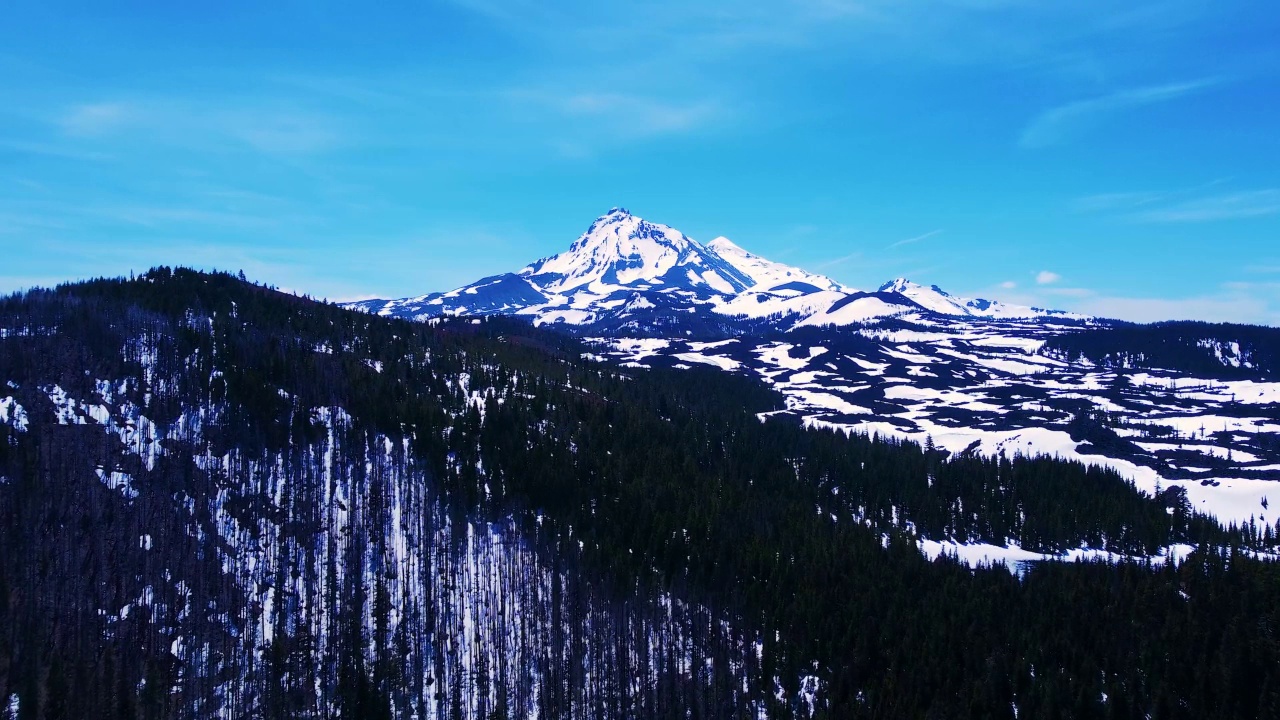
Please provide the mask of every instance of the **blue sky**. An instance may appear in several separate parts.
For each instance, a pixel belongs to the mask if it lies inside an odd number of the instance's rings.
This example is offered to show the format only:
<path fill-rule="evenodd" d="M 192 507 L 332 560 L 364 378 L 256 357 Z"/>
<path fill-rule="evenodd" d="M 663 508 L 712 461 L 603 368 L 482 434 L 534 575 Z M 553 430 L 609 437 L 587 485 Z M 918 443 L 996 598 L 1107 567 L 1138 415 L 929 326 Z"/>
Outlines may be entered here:
<path fill-rule="evenodd" d="M 868 289 L 901 274 L 954 292 L 1143 320 L 1176 317 L 1280 323 L 1280 29 L 1280 14 L 1267 2 L 1040 0 L 748 0 L 621 2 L 458 0 L 450 2 L 323 3 L 69 3 L 16 1 L 0 11 L 0 291 L 170 263 L 233 269 L 284 288 L 337 299 L 410 295 L 452 287 L 563 250 L 597 216 L 616 204 L 705 241 L 722 234 L 754 252 Z"/>

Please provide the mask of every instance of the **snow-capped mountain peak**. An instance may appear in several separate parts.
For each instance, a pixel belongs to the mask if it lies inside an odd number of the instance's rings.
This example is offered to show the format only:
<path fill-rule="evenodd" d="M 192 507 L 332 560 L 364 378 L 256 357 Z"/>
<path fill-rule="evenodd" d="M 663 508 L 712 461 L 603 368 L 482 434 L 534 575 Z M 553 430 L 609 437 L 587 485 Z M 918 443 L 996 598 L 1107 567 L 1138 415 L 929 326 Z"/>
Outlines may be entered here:
<path fill-rule="evenodd" d="M 751 286 L 751 280 L 719 257 L 674 228 L 645 220 L 621 208 L 614 208 L 595 221 L 565 252 L 537 261 L 519 271 L 548 293 L 561 294 L 583 289 L 596 293 L 609 291 L 616 288 L 641 289 L 700 286 L 709 291 L 728 294 L 739 292 Z"/>
<path fill-rule="evenodd" d="M 936 285 L 932 285 L 927 288 L 919 284 L 915 283 L 904 277 L 900 277 L 882 285 L 877 291 L 904 294 L 930 292 L 945 297 L 951 297 L 950 294 L 944 291 Z"/>
<path fill-rule="evenodd" d="M 900 277 L 872 293 L 860 292 L 827 277 L 763 258 L 720 236 L 703 246 L 672 227 L 638 217 L 622 207 L 614 207 L 596 219 L 565 251 L 533 262 L 518 271 L 492 276 L 455 290 L 399 300 L 367 301 L 350 305 L 374 313 L 422 319 L 442 315 L 520 315 L 539 323 L 552 323 L 663 332 L 689 328 L 744 331 L 763 325 L 784 330 L 806 325 L 845 325 L 925 313 L 956 317 L 1003 319 L 1040 317 L 1058 313 L 952 296 L 936 286 L 925 287 Z"/>
<path fill-rule="evenodd" d="M 909 299 L 927 309 L 945 314 L 972 314 L 965 307 L 964 300 L 955 298 L 934 284 L 928 287 L 915 283 L 904 277 L 900 277 L 882 285 L 879 289 L 879 293 L 896 293 Z"/>

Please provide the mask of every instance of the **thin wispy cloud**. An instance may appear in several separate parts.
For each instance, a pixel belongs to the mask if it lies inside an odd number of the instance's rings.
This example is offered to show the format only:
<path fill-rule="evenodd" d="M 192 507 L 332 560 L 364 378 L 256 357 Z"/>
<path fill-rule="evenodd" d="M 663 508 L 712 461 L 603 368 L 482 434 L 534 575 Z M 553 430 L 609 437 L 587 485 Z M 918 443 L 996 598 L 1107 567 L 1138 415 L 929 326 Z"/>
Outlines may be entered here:
<path fill-rule="evenodd" d="M 1191 81 L 1144 87 L 1119 91 L 1106 95 L 1073 102 L 1050 109 L 1037 116 L 1023 131 L 1019 139 L 1019 145 L 1025 148 L 1040 148 L 1054 145 L 1104 120 L 1108 115 L 1149 105 L 1172 101 L 1203 91 L 1220 83 L 1219 78 L 1207 78 Z"/>
<path fill-rule="evenodd" d="M 326 213 L 312 206 L 272 199 L 267 195 L 240 192 L 224 188 L 207 188 L 170 183 L 169 187 L 181 201 L 147 203 L 116 198 L 70 199 L 61 195 L 42 196 L 38 199 L 12 200 L 0 205 L 0 233 L 44 238 L 46 243 L 56 239 L 72 243 L 76 254 L 84 255 L 81 244 L 95 244 L 81 239 L 102 232 L 109 233 L 120 246 L 177 238 L 206 237 L 232 244 L 267 234 L 274 236 L 277 249 L 286 242 L 286 236 L 301 237 L 325 227 Z"/>
<path fill-rule="evenodd" d="M 0 155 L 7 154 L 35 156 L 42 158 L 51 158 L 61 160 L 100 162 L 113 160 L 116 156 L 110 153 L 98 151 L 82 149 L 52 142 L 0 141 Z"/>
<path fill-rule="evenodd" d="M 1055 283 L 1061 280 L 1061 275 L 1051 271 L 1044 270 L 1037 273 L 1035 277 L 1036 283 L 1039 285 L 1046 285 Z"/>
<path fill-rule="evenodd" d="M 1073 209 L 1082 212 L 1107 212 L 1121 210 L 1131 210 L 1135 208 L 1159 203 L 1166 200 L 1170 197 L 1170 193 L 1153 191 L 1151 192 L 1125 192 L 1103 193 L 1078 198 L 1072 202 Z"/>
<path fill-rule="evenodd" d="M 97 218 L 150 228 L 171 228 L 186 225 L 221 228 L 234 230 L 279 228 L 285 221 L 296 222 L 296 218 L 275 217 L 248 213 L 219 211 L 203 208 L 183 207 L 123 206 L 94 208 L 88 210 L 87 214 Z"/>
<path fill-rule="evenodd" d="M 814 267 L 819 270 L 823 270 L 842 265 L 850 261 L 858 259 L 862 257 L 862 252 L 856 252 L 822 262 Z"/>
<path fill-rule="evenodd" d="M 66 218 L 54 214 L 25 212 L 23 213 L 7 212 L 0 210 L 0 236 L 24 236 L 31 237 L 40 233 L 67 228 Z"/>
<path fill-rule="evenodd" d="M 220 96 L 205 93 L 75 105 L 51 121 L 66 137 L 79 143 L 68 148 L 53 144 L 32 147 L 32 152 L 61 153 L 76 157 L 86 154 L 79 146 L 88 143 L 95 147 L 132 142 L 153 146 L 164 145 L 206 150 L 216 148 L 225 150 L 230 142 L 265 154 L 284 155 L 312 154 L 333 148 L 342 140 L 336 119 L 328 112 L 292 107 L 270 98 Z"/>
<path fill-rule="evenodd" d="M 1103 0 L 949 0 L 941 3 L 928 0 L 732 0 L 656 0 L 644 3 L 574 0 L 550 4 L 518 0 L 447 0 L 451 5 L 481 17 L 524 42 L 536 38 L 547 44 L 608 53 L 621 62 L 641 54 L 635 50 L 650 49 L 688 69 L 692 61 L 711 59 L 724 53 L 798 50 L 809 53 L 828 44 L 881 61 L 893 57 L 913 63 L 964 65 L 990 63 L 1040 68 L 1056 64 L 1074 54 L 1096 55 L 1095 51 L 1072 52 L 1069 48 L 1107 37 L 1122 37 L 1128 46 L 1135 45 L 1135 30 L 1167 30 L 1196 21 L 1204 11 L 1194 3 L 1171 0 L 1156 3 L 1139 0 L 1121 5 Z M 625 23 L 626 33 L 616 31 L 619 23 Z"/>
<path fill-rule="evenodd" d="M 116 102 L 102 102 L 78 105 L 72 108 L 58 120 L 60 125 L 65 134 L 80 137 L 91 137 L 103 135 L 128 125 L 137 115 L 136 109 L 124 103 Z"/>
<path fill-rule="evenodd" d="M 646 93 L 624 89 L 617 91 L 591 89 L 591 83 L 575 81 L 561 85 L 533 85 L 496 91 L 492 97 L 467 99 L 461 113 L 474 115 L 472 126 L 490 129 L 485 142 L 474 149 L 477 153 L 495 152 L 510 140 L 504 152 L 536 155 L 539 150 L 549 150 L 558 160 L 587 161 L 598 159 L 603 153 L 627 146 L 655 143 L 668 139 L 732 127 L 738 118 L 737 108 L 723 98 L 709 95 L 692 96 L 685 92 Z M 518 125 L 512 126 L 511 118 L 519 118 Z M 456 142 L 447 142 L 451 149 L 458 147 Z"/>
<path fill-rule="evenodd" d="M 1206 194 L 1206 190 L 1224 185 L 1229 181 L 1224 179 L 1210 182 L 1195 188 L 1161 191 L 1103 193 L 1079 198 L 1072 202 L 1072 207 L 1081 212 L 1107 214 L 1129 222 L 1144 223 L 1197 223 L 1262 217 L 1280 214 L 1280 188 L 1268 188 Z"/>
<path fill-rule="evenodd" d="M 1192 187 L 1157 190 L 1106 192 L 1075 198 L 1070 205 L 1075 211 L 1085 213 L 1099 213 L 1132 211 L 1205 197 L 1207 191 L 1225 186 L 1232 182 L 1232 177 L 1220 177 Z"/>
<path fill-rule="evenodd" d="M 235 112 L 223 118 L 220 123 L 227 133 L 253 148 L 266 154 L 299 155 L 311 154 L 329 150 L 341 142 L 342 136 L 329 118 L 319 114 L 302 112 L 278 112 L 258 114 L 251 112 Z"/>
<path fill-rule="evenodd" d="M 1155 223 L 1193 223 L 1262 217 L 1280 214 L 1280 188 L 1269 188 L 1260 190 L 1248 191 L 1198 198 L 1131 215 L 1133 219 L 1140 222 Z"/>
<path fill-rule="evenodd" d="M 897 241 L 887 246 L 887 249 L 891 249 L 920 242 L 943 233 L 943 229 L 937 229 L 932 231 L 916 236 Z"/>
<path fill-rule="evenodd" d="M 610 129 L 626 134 L 644 136 L 683 132 L 696 129 L 714 119 L 721 109 L 718 103 L 709 99 L 685 103 L 667 102 L 643 96 L 615 93 L 581 93 L 553 100 L 560 110 L 568 116 L 598 120 L 608 124 Z"/>
<path fill-rule="evenodd" d="M 502 0 L 447 0 L 448 3 L 491 19 L 506 22 L 512 22 L 532 10 L 537 10 L 534 3 L 524 2 L 520 0 L 503 2 Z"/>

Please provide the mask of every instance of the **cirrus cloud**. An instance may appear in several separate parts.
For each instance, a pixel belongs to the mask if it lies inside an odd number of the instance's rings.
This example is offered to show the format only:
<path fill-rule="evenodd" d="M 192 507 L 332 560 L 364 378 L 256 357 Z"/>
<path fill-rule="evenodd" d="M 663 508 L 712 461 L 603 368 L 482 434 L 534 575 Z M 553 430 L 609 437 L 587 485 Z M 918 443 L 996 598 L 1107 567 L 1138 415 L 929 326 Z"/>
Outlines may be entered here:
<path fill-rule="evenodd" d="M 1218 78 L 1206 78 L 1192 81 L 1136 88 L 1114 92 L 1110 94 L 1069 103 L 1047 110 L 1035 118 L 1023 131 L 1019 139 L 1019 145 L 1025 148 L 1041 148 L 1056 144 L 1076 133 L 1080 132 L 1101 121 L 1107 116 L 1125 110 L 1170 101 L 1205 90 L 1221 82 Z"/>
<path fill-rule="evenodd" d="M 93 137 L 107 134 L 129 124 L 137 115 L 135 108 L 125 103 L 117 102 L 98 102 L 78 105 L 72 108 L 59 119 L 58 123 L 67 135 L 79 137 Z"/>

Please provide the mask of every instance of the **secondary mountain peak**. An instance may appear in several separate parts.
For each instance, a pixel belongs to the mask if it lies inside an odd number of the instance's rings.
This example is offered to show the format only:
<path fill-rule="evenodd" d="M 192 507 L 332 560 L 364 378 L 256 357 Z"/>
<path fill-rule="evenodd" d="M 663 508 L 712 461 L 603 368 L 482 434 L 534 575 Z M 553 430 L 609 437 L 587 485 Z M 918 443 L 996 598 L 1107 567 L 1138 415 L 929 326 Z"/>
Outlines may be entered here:
<path fill-rule="evenodd" d="M 927 310 L 942 315 L 976 317 L 996 319 L 1012 319 L 1049 316 L 1064 317 L 1068 315 L 1062 312 L 1005 304 L 999 301 L 978 298 L 974 299 L 954 296 L 935 285 L 923 286 L 903 277 L 899 277 L 881 286 L 878 292 L 898 295 Z"/>
<path fill-rule="evenodd" d="M 900 293 L 912 288 L 920 287 L 904 277 L 900 277 L 884 284 L 879 288 L 878 292 L 895 292 Z"/>
<path fill-rule="evenodd" d="M 715 250 L 718 252 L 724 251 L 733 252 L 745 252 L 743 249 L 734 243 L 728 238 L 723 236 L 719 236 L 707 243 L 707 247 Z"/>

